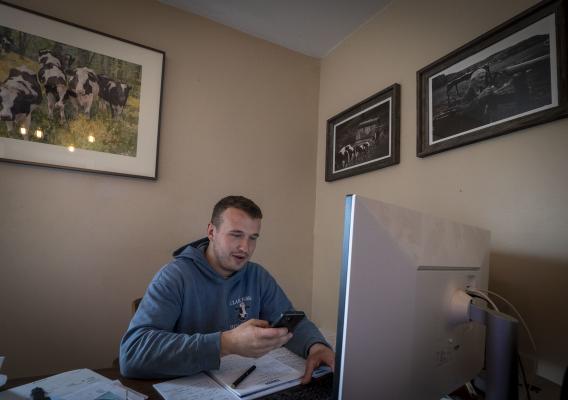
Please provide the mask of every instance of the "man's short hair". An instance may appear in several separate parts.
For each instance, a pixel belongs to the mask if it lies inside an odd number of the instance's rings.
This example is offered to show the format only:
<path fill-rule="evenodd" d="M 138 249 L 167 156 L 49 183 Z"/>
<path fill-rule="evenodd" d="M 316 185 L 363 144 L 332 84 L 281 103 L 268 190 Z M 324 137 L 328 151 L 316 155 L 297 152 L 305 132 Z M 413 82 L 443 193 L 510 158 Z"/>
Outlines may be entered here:
<path fill-rule="evenodd" d="M 262 213 L 260 208 L 251 200 L 245 197 L 241 196 L 227 196 L 218 201 L 214 207 L 211 218 L 211 223 L 217 228 L 219 228 L 221 221 L 221 215 L 226 209 L 231 208 L 235 208 L 243 211 L 250 217 L 254 219 L 262 219 Z"/>

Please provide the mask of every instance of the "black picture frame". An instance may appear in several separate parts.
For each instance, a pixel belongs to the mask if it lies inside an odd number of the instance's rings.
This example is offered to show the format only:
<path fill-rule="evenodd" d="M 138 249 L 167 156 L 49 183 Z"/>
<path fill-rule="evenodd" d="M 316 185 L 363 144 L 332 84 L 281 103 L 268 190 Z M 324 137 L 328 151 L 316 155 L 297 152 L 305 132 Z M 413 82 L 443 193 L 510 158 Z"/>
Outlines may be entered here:
<path fill-rule="evenodd" d="M 3 119 L 0 123 L 0 161 L 156 180 L 158 175 L 158 153 L 165 52 L 14 5 L 0 1 L 0 72 L 0 86 L 16 85 L 8 80 L 27 78 L 31 93 L 24 101 L 29 103 L 31 111 L 25 113 L 1 110 Z M 57 84 L 47 82 L 49 76 L 58 78 Z M 92 99 L 86 102 L 84 93 L 92 94 Z M 86 85 L 80 78 L 90 76 Z M 120 87 L 123 93 L 117 94 Z"/>
<path fill-rule="evenodd" d="M 541 2 L 429 65 L 417 72 L 417 157 L 425 157 L 441 152 L 564 117 L 568 115 L 566 0 L 554 0 Z"/>
<path fill-rule="evenodd" d="M 326 161 L 325 180 L 329 182 L 398 164 L 400 159 L 400 84 L 395 83 L 327 120 Z"/>

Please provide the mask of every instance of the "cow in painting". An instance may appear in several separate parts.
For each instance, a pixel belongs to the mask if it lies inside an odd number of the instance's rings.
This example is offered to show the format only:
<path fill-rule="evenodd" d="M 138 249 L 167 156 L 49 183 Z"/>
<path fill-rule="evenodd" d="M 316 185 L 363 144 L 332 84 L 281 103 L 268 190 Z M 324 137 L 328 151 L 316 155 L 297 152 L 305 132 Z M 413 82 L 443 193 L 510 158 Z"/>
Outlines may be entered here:
<path fill-rule="evenodd" d="M 130 89 L 130 88 L 127 84 L 113 80 L 105 75 L 99 75 L 98 78 L 100 86 L 100 104 L 104 106 L 108 105 L 110 108 L 111 114 L 113 118 L 118 118 L 122 113 L 127 101 Z"/>
<path fill-rule="evenodd" d="M 341 168 L 345 168 L 353 159 L 355 151 L 352 145 L 345 145 L 339 150 L 338 155 L 339 160 L 338 160 L 341 167 Z"/>
<path fill-rule="evenodd" d="M 71 77 L 69 81 L 69 89 L 68 93 L 74 107 L 77 112 L 83 112 L 86 116 L 90 118 L 91 112 L 91 108 L 95 99 L 99 96 L 99 92 L 100 88 L 97 75 L 94 70 L 86 67 L 81 67 L 73 69 Z"/>
<path fill-rule="evenodd" d="M 65 121 L 64 102 L 67 97 L 67 93 L 68 89 L 66 76 L 63 69 L 61 60 L 50 50 L 45 49 L 39 51 L 39 55 L 38 60 L 40 64 L 40 68 L 38 72 L 38 77 L 40 82 L 44 88 L 47 100 L 48 112 L 48 116 L 52 119 L 54 110 L 58 108 L 61 122 Z"/>
<path fill-rule="evenodd" d="M 8 78 L 0 84 L 0 120 L 6 122 L 8 131 L 13 131 L 14 124 L 26 129 L 22 132 L 28 133 L 31 123 L 31 115 L 34 109 L 38 107 L 42 100 L 42 96 L 41 87 L 35 73 L 23 65 L 19 67 L 10 69 Z M 29 138 L 29 134 L 26 134 L 25 138 Z"/>
<path fill-rule="evenodd" d="M 12 50 L 14 46 L 14 42 L 12 40 L 9 36 L 1 35 L 0 36 L 0 55 L 3 55 L 8 53 Z"/>

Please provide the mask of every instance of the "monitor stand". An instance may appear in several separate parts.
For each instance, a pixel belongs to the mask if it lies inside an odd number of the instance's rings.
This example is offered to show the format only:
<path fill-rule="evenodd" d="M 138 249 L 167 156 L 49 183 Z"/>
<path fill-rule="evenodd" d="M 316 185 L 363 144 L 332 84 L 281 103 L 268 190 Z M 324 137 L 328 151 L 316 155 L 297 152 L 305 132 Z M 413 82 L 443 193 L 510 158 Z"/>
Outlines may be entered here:
<path fill-rule="evenodd" d="M 480 382 L 486 387 L 480 389 L 484 391 L 486 400 L 518 400 L 518 355 L 517 351 L 518 341 L 518 321 L 508 315 L 471 302 L 470 307 L 470 320 L 486 325 L 485 364 L 485 369 Z"/>

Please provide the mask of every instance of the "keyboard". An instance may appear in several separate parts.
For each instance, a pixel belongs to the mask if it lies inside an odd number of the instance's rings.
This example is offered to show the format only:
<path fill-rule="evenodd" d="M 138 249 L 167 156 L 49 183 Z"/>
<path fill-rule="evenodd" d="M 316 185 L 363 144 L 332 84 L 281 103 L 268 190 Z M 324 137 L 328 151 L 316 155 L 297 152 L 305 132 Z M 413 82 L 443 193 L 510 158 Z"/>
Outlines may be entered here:
<path fill-rule="evenodd" d="M 312 380 L 309 384 L 296 386 L 282 391 L 271 394 L 261 398 L 263 400 L 289 400 L 298 399 L 321 400 L 332 400 L 333 384 L 333 374 L 330 373 L 322 377 Z"/>

